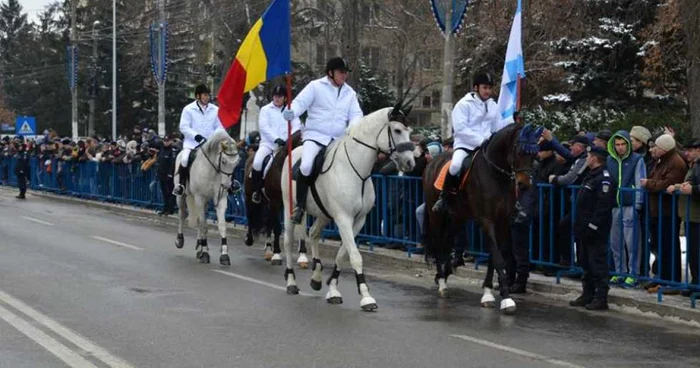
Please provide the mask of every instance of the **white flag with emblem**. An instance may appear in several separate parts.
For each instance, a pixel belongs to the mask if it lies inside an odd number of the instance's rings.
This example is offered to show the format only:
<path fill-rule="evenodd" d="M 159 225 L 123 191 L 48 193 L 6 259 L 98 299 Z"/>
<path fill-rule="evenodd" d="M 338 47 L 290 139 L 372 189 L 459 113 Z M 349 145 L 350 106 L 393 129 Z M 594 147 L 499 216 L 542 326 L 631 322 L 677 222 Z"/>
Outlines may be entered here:
<path fill-rule="evenodd" d="M 504 121 L 513 122 L 513 115 L 516 110 L 517 97 L 517 80 L 519 74 L 521 79 L 525 78 L 524 60 L 522 49 L 522 5 L 521 0 L 517 0 L 517 9 L 513 21 L 506 53 L 504 69 L 498 102 L 499 110 Z"/>

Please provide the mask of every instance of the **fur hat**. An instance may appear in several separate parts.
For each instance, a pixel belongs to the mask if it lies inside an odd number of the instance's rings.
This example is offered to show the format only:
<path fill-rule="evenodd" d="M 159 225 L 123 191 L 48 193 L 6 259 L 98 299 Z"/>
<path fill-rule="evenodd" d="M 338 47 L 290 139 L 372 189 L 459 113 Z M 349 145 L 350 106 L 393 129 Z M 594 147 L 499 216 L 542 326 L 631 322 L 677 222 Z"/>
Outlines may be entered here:
<path fill-rule="evenodd" d="M 630 132 L 630 136 L 640 141 L 645 144 L 647 144 L 649 140 L 650 140 L 652 136 L 650 131 L 646 128 L 642 126 L 633 126 Z"/>
<path fill-rule="evenodd" d="M 655 143 L 657 147 L 667 152 L 672 150 L 676 147 L 676 143 L 675 140 L 671 135 L 667 134 L 663 134 L 663 135 L 656 139 Z"/>

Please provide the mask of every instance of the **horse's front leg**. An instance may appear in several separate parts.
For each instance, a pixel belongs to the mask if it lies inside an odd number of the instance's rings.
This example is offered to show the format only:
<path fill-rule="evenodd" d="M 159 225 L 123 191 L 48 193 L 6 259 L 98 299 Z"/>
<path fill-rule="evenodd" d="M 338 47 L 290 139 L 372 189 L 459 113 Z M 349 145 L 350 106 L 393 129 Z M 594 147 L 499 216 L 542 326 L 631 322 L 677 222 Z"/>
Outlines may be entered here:
<path fill-rule="evenodd" d="M 361 255 L 355 243 L 354 224 L 353 219 L 347 216 L 343 216 L 336 219 L 336 223 L 340 233 L 342 243 L 349 255 L 351 265 L 356 274 L 356 280 L 359 293 L 362 297 L 360 304 L 363 311 L 375 311 L 378 307 L 375 299 L 370 295 L 363 271 L 363 263 Z"/>
<path fill-rule="evenodd" d="M 186 217 L 187 210 L 185 196 L 181 195 L 182 196 L 177 196 L 178 216 L 178 231 L 175 243 L 176 247 L 179 249 L 183 248 L 184 244 L 184 239 L 183 228 Z"/>
<path fill-rule="evenodd" d="M 516 304 L 509 294 L 508 279 L 505 268 L 505 261 L 499 247 L 495 231 L 495 225 L 489 221 L 485 221 L 482 224 L 482 229 L 488 238 L 490 253 L 489 269 L 494 268 L 497 273 L 500 287 L 501 303 L 501 310 L 507 314 L 514 314 L 516 311 Z M 493 270 L 491 270 L 490 279 L 486 280 L 485 284 L 491 281 L 493 274 Z M 487 272 L 487 277 L 489 277 L 489 272 Z M 486 292 L 486 287 L 483 288 Z"/>
<path fill-rule="evenodd" d="M 217 224 L 219 232 L 221 239 L 221 247 L 220 264 L 224 266 L 231 266 L 230 258 L 228 254 L 227 240 L 226 231 L 226 211 L 228 204 L 228 199 L 226 195 L 223 195 L 219 200 L 216 208 L 217 218 Z"/>
<path fill-rule="evenodd" d="M 309 262 L 306 254 L 307 254 L 306 242 L 304 238 L 300 239 L 299 240 L 299 256 L 297 259 L 297 263 L 301 269 L 307 269 L 308 267 L 308 262 Z"/>

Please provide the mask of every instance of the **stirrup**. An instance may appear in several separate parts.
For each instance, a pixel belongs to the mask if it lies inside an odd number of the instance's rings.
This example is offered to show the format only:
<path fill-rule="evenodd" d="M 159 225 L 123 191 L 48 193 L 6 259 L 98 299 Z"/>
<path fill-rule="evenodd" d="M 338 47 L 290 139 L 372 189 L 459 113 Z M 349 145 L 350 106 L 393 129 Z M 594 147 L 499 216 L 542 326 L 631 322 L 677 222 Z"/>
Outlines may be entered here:
<path fill-rule="evenodd" d="M 254 191 L 251 197 L 252 202 L 256 204 L 262 203 L 261 202 L 261 195 L 259 191 Z"/>
<path fill-rule="evenodd" d="M 184 194 L 185 189 L 183 185 L 182 184 L 178 184 L 174 189 L 173 191 L 173 195 L 180 196 Z"/>
<path fill-rule="evenodd" d="M 301 224 L 302 221 L 304 216 L 304 210 L 299 207 L 295 207 L 292 217 L 292 223 L 297 225 Z"/>

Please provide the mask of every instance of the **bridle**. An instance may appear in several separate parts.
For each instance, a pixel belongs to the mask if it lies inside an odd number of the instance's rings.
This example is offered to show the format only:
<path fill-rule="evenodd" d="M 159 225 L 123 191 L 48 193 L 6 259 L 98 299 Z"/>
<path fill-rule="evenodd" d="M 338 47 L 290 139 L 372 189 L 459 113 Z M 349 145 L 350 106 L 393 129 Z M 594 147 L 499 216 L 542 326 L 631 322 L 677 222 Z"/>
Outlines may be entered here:
<path fill-rule="evenodd" d="M 512 181 L 515 181 L 517 173 L 525 172 L 529 177 L 532 171 L 532 166 L 528 167 L 515 168 L 511 162 L 509 167 L 510 171 L 505 170 L 494 163 L 488 158 L 488 146 L 492 139 L 489 139 L 486 143 L 482 150 L 483 152 L 483 156 L 488 165 L 497 172 L 507 177 Z M 516 140 L 516 141 L 512 146 L 510 150 L 510 156 L 514 158 L 518 153 L 517 151 L 522 143 Z M 513 162 L 514 160 L 508 160 Z"/>
<path fill-rule="evenodd" d="M 201 150 L 202 155 L 206 158 L 212 168 L 219 174 L 228 175 L 228 176 L 232 175 L 236 168 L 233 168 L 231 172 L 226 172 L 222 170 L 223 160 L 224 156 L 230 157 L 234 157 L 239 155 L 237 148 L 234 153 L 228 153 L 223 148 L 218 155 L 218 164 L 215 164 L 206 153 L 204 150 Z M 208 141 L 205 140 L 195 148 L 199 148 Z"/>

